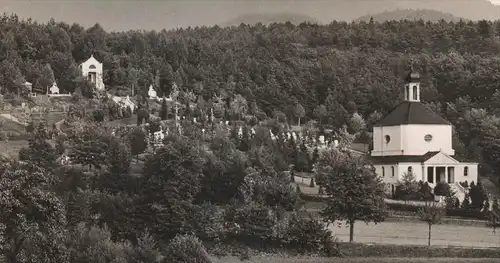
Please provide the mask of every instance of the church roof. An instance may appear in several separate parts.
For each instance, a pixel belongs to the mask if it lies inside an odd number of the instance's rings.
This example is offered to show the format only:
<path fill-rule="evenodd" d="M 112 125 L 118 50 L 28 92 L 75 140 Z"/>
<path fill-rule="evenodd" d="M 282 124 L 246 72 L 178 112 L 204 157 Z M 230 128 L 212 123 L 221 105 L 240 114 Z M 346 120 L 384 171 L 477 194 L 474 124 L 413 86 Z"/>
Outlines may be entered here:
<path fill-rule="evenodd" d="M 379 127 L 382 126 L 394 126 L 412 124 L 442 125 L 450 125 L 450 123 L 435 113 L 426 106 L 420 102 L 416 102 L 404 101 L 398 105 L 386 116 L 380 121 L 373 126 Z"/>
<path fill-rule="evenodd" d="M 370 157 L 374 165 L 375 164 L 394 164 L 407 162 L 418 163 L 422 163 L 430 159 L 439 153 L 439 151 L 430 151 L 423 155 L 407 155 L 385 156 L 372 156 Z"/>

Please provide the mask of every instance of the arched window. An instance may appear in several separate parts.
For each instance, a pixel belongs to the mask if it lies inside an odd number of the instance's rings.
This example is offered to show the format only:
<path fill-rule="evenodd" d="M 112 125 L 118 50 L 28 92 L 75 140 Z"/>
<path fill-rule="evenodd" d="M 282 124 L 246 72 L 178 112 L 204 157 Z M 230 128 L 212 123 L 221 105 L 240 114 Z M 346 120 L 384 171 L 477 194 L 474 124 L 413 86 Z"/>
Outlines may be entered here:
<path fill-rule="evenodd" d="M 396 176 L 395 175 L 395 168 L 393 166 L 391 167 L 392 177 Z"/>
<path fill-rule="evenodd" d="M 464 167 L 464 176 L 468 176 L 468 167 L 466 167 L 468 166 Z"/>
<path fill-rule="evenodd" d="M 413 86 L 413 100 L 418 100 L 418 91 L 417 86 Z"/>
<path fill-rule="evenodd" d="M 385 177 L 385 167 L 382 167 L 382 177 Z"/>
<path fill-rule="evenodd" d="M 96 66 L 92 64 L 92 65 L 89 66 L 89 69 L 96 69 Z"/>
<path fill-rule="evenodd" d="M 406 95 L 405 93 L 406 97 L 406 100 L 410 100 L 410 91 L 409 86 L 410 85 L 406 86 Z"/>
<path fill-rule="evenodd" d="M 407 170 L 409 172 L 407 173 L 412 173 L 412 166 L 409 166 Z"/>

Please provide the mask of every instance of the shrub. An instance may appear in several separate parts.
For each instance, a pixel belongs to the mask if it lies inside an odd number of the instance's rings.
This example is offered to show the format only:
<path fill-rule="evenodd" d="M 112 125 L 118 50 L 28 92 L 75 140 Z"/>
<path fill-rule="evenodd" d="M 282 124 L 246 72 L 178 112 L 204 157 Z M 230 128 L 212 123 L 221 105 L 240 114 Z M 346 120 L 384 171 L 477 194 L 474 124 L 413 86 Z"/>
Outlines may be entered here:
<path fill-rule="evenodd" d="M 197 237 L 190 235 L 178 235 L 170 242 L 165 251 L 165 256 L 162 260 L 162 262 L 167 263 L 182 263 L 186 262 L 195 263 L 211 263 L 209 256 L 204 247 Z"/>
<path fill-rule="evenodd" d="M 202 204 L 204 205 L 198 206 L 194 209 L 194 213 L 192 225 L 196 232 L 196 236 L 205 241 L 218 241 L 222 238 L 221 234 L 223 233 L 224 225 L 223 219 L 223 215 L 217 208 L 217 206 L 209 204 Z"/>
<path fill-rule="evenodd" d="M 269 209 L 260 205 L 248 204 L 241 207 L 229 207 L 225 212 L 224 219 L 225 217 L 226 241 L 230 242 L 234 241 L 254 247 L 258 247 L 269 243 L 273 236 L 273 229 L 277 220 L 276 215 Z"/>
<path fill-rule="evenodd" d="M 461 207 L 463 208 L 452 208 L 448 207 L 446 210 L 446 216 L 460 217 L 465 218 L 484 220 L 486 219 L 486 215 L 480 211 L 478 210 L 472 210 L 467 208 Z M 413 213 L 417 213 L 421 206 L 418 206 L 410 204 L 391 203 L 387 203 L 386 205 L 387 209 L 394 211 L 401 211 Z"/>
<path fill-rule="evenodd" d="M 301 217 L 294 213 L 289 220 L 284 234 L 282 238 L 279 242 L 284 243 L 287 248 L 292 249 L 300 253 L 324 253 L 331 257 L 339 253 L 334 244 L 332 237 L 332 233 L 319 221 L 310 217 Z"/>
<path fill-rule="evenodd" d="M 314 195 L 310 195 L 302 193 L 301 192 L 300 197 L 301 199 L 305 201 L 320 202 L 325 202 L 327 198 L 323 197 L 324 196 Z M 300 192 L 300 187 L 299 190 Z"/>
<path fill-rule="evenodd" d="M 112 242 L 111 233 L 107 228 L 87 227 L 81 222 L 69 235 L 68 246 L 70 248 L 70 262 L 105 262 L 108 260 L 115 262 L 127 262 L 127 258 L 129 257 L 128 252 L 132 249 L 129 244 L 119 243 Z"/>
<path fill-rule="evenodd" d="M 450 196 L 452 195 L 452 191 L 450 186 L 448 183 L 442 182 L 438 182 L 435 187 L 434 190 L 434 194 L 438 196 Z"/>
<path fill-rule="evenodd" d="M 316 187 L 315 186 L 314 178 L 311 178 L 310 181 L 310 185 L 308 186 L 312 187 Z"/>

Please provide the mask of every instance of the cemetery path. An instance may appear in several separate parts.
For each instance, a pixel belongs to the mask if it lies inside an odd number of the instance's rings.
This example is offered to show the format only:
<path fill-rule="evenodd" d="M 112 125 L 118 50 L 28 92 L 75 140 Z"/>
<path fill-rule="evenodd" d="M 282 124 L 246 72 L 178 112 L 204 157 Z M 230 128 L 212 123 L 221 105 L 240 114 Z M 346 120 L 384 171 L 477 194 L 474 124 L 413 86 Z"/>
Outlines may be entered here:
<path fill-rule="evenodd" d="M 354 241 L 362 243 L 402 244 L 407 245 L 427 245 L 428 232 L 428 228 L 427 224 L 418 222 L 384 222 L 376 225 L 372 223 L 368 224 L 361 222 L 357 222 L 354 228 Z M 431 245 L 448 246 L 479 247 L 500 247 L 500 233 L 494 234 L 491 228 L 472 226 L 461 226 L 441 224 L 432 226 L 431 239 Z M 328 227 L 341 241 L 349 242 L 349 228 L 344 225 L 340 227 L 336 225 Z"/>

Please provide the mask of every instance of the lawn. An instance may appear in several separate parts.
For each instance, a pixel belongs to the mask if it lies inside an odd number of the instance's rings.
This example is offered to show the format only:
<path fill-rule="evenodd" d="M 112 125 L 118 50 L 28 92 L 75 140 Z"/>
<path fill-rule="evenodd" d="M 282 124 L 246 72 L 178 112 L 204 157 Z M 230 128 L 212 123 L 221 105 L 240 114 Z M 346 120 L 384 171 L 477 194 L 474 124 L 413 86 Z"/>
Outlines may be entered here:
<path fill-rule="evenodd" d="M 28 141 L 24 140 L 18 140 L 14 141 L 10 141 L 4 142 L 6 141 L 0 141 L 0 154 L 2 154 L 11 155 L 9 156 L 17 155 L 19 151 L 22 147 L 27 147 L 28 145 Z"/>
<path fill-rule="evenodd" d="M 361 222 L 355 224 L 354 231 L 354 238 L 355 242 L 365 243 L 391 244 L 408 245 L 423 245 L 427 244 L 428 232 L 428 225 L 422 222 L 384 222 L 376 225 L 372 223 L 368 224 Z M 498 247 L 500 250 L 500 234 L 493 233 L 492 229 L 486 227 L 470 226 L 460 226 L 444 224 L 432 226 L 432 231 L 431 244 L 441 246 L 488 247 Z M 349 228 L 344 225 L 340 227 L 336 226 L 330 226 L 330 230 L 332 230 L 333 234 L 342 241 L 348 241 L 349 235 Z"/>
<path fill-rule="evenodd" d="M 288 258 L 276 256 L 269 256 L 265 257 L 256 257 L 243 261 L 235 257 L 212 258 L 212 263 L 238 263 L 242 262 L 253 263 L 425 263 L 488 263 L 499 262 L 499 259 L 483 259 L 461 258 L 371 258 L 331 258 L 309 257 L 288 257 Z"/>

